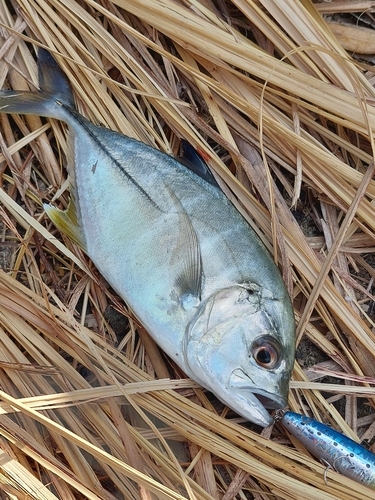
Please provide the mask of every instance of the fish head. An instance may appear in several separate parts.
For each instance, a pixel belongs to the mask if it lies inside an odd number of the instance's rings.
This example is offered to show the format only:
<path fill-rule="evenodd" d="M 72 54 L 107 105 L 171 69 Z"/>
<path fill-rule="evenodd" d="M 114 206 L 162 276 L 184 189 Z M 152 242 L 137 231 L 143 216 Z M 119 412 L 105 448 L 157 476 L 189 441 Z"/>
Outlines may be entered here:
<path fill-rule="evenodd" d="M 215 394 L 218 398 L 245 418 L 264 427 L 271 424 L 272 420 L 266 408 L 273 409 L 286 407 L 289 381 L 294 362 L 295 342 L 295 332 L 293 311 L 289 299 L 285 294 L 280 298 L 275 298 L 271 292 L 257 285 L 234 285 L 216 292 L 200 304 L 196 314 L 188 327 L 184 349 L 185 362 L 196 380 Z"/>

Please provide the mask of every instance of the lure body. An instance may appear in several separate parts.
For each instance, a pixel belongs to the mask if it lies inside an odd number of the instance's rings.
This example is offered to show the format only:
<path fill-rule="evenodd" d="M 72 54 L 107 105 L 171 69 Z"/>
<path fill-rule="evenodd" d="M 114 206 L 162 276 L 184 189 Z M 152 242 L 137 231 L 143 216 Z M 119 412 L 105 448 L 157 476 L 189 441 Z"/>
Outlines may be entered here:
<path fill-rule="evenodd" d="M 76 112 L 68 80 L 47 51 L 39 50 L 39 83 L 41 92 L 0 91 L 0 112 L 38 115 L 56 118 L 68 124 L 69 133 L 68 170 L 71 182 L 71 203 L 67 211 L 63 212 L 49 205 L 44 208 L 55 224 L 83 248 L 109 283 L 127 303 L 158 344 L 190 376 L 247 419 L 265 427 L 273 421 L 265 408 L 285 407 L 290 375 L 293 366 L 295 345 L 294 315 L 288 295 L 278 269 L 252 229 L 214 182 L 208 169 L 193 158 L 192 168 L 188 168 L 174 158 L 131 138 L 93 124 Z"/>
<path fill-rule="evenodd" d="M 305 446 L 308 451 L 324 463 L 328 464 L 338 472 L 358 482 L 375 489 L 375 455 L 351 439 L 323 424 L 309 417 L 292 412 L 286 412 L 280 420 L 283 426 Z"/>

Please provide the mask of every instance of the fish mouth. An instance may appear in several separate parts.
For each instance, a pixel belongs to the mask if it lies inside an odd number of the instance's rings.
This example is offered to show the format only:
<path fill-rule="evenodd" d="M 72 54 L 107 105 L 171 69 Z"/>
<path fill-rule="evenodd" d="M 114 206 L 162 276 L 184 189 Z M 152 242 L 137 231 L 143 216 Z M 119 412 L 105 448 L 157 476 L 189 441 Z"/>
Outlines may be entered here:
<path fill-rule="evenodd" d="M 233 371 L 229 381 L 230 395 L 230 402 L 227 396 L 227 401 L 235 411 L 247 419 L 263 427 L 269 426 L 273 423 L 273 419 L 270 415 L 267 409 L 277 409 L 284 408 L 287 404 L 287 396 L 288 388 L 270 386 L 267 390 L 256 386 L 253 380 L 248 377 L 240 368 Z M 264 381 L 265 387 L 268 383 Z"/>
<path fill-rule="evenodd" d="M 276 395 L 272 395 L 272 399 L 269 395 L 266 395 L 261 393 L 253 392 L 254 395 L 264 407 L 270 410 L 273 410 L 285 408 L 287 405 L 287 401 L 286 399 L 281 397 L 277 397 Z"/>

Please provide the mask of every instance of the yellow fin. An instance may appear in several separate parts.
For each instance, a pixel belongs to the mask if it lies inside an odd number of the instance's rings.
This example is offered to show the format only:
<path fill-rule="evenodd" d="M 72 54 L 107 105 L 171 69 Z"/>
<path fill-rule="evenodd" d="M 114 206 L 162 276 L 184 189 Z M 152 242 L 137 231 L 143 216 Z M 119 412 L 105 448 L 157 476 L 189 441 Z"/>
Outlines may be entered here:
<path fill-rule="evenodd" d="M 56 227 L 64 233 L 86 252 L 86 242 L 80 226 L 78 220 L 76 212 L 75 204 L 73 198 L 71 198 L 67 209 L 63 211 L 49 204 L 44 204 L 44 208 L 47 214 Z"/>

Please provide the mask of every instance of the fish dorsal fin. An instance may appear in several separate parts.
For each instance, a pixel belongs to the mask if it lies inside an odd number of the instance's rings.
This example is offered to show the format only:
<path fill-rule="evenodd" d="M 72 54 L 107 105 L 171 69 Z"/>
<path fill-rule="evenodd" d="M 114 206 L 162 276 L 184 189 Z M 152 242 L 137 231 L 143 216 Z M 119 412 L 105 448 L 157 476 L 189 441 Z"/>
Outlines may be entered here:
<path fill-rule="evenodd" d="M 39 86 L 41 91 L 51 95 L 56 100 L 62 102 L 65 106 L 74 107 L 74 100 L 69 81 L 52 56 L 47 50 L 40 48 L 38 52 L 38 72 Z"/>
<path fill-rule="evenodd" d="M 83 251 L 87 252 L 87 247 L 84 235 L 78 221 L 75 204 L 73 197 L 71 197 L 67 209 L 63 211 L 49 204 L 44 204 L 44 208 L 48 216 L 58 229 L 60 230 L 76 243 L 77 245 L 81 247 Z"/>
<path fill-rule="evenodd" d="M 200 301 L 203 272 L 200 246 L 197 234 L 189 217 L 177 196 L 166 186 L 178 213 L 178 236 L 177 241 L 172 253 L 171 262 L 171 267 L 177 271 L 177 275 L 174 281 L 175 292 L 184 308 L 194 306 L 199 299 Z"/>
<path fill-rule="evenodd" d="M 178 157 L 178 159 L 181 163 L 203 179 L 207 182 L 216 187 L 219 187 L 214 177 L 203 158 L 189 142 L 183 139 L 181 141 L 181 156 Z"/>

